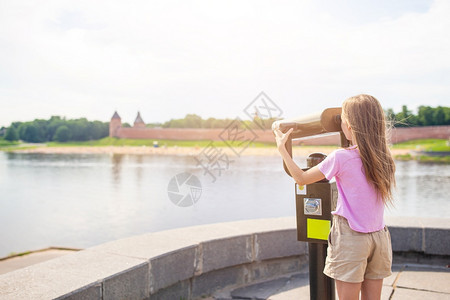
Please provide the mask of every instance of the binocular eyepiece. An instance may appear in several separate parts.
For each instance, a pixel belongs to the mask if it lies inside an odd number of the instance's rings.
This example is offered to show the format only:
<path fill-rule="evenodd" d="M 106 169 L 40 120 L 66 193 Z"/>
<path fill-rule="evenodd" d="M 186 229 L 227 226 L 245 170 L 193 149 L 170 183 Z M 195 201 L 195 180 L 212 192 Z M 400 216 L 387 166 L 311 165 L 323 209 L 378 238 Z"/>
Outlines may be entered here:
<path fill-rule="evenodd" d="M 341 132 L 341 108 L 326 108 L 322 113 L 314 114 L 302 117 L 295 119 L 288 119 L 284 120 L 276 121 L 272 124 L 272 130 L 278 129 L 284 133 L 286 133 L 289 129 L 293 128 L 291 135 L 292 139 L 316 135 L 325 133 L 334 132 Z"/>

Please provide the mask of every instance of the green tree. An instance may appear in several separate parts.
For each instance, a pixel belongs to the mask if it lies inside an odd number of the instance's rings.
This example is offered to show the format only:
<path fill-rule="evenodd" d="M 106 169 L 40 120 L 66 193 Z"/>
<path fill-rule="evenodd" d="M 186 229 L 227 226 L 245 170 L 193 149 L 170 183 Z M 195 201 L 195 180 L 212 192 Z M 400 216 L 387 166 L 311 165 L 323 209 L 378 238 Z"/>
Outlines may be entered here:
<path fill-rule="evenodd" d="M 70 133 L 70 139 L 78 141 L 82 141 L 94 139 L 99 139 L 108 136 L 109 132 L 109 123 L 97 121 L 90 122 L 84 118 L 72 120 L 67 120 L 58 116 L 53 116 L 48 120 L 36 119 L 30 122 L 13 122 L 10 127 L 14 127 L 17 131 L 20 139 L 29 142 L 43 142 L 50 141 L 56 138 L 56 132 L 59 127 L 66 126 Z"/>
<path fill-rule="evenodd" d="M 25 130 L 27 126 L 25 123 L 20 123 L 20 125 L 18 127 L 19 139 L 24 140 Z"/>
<path fill-rule="evenodd" d="M 195 114 L 187 114 L 184 119 L 184 128 L 202 128 L 202 125 L 203 121 L 201 117 Z"/>
<path fill-rule="evenodd" d="M 162 126 L 162 124 L 157 122 L 155 123 L 147 123 L 146 126 L 148 128 L 157 128 Z"/>
<path fill-rule="evenodd" d="M 443 107 L 444 112 L 445 116 L 444 126 L 445 125 L 450 125 L 450 107 Z"/>
<path fill-rule="evenodd" d="M 106 125 L 105 123 L 98 121 L 92 121 L 94 122 L 89 122 L 88 125 L 90 133 L 90 139 L 96 140 L 106 136 L 109 134 L 109 125 Z"/>
<path fill-rule="evenodd" d="M 185 128 L 185 123 L 183 119 L 171 119 L 171 120 L 164 123 L 163 126 L 165 128 Z"/>
<path fill-rule="evenodd" d="M 62 119 L 58 116 L 53 116 L 48 120 L 47 131 L 47 140 L 49 141 L 54 139 L 56 131 L 58 128 L 66 123 L 66 121 Z"/>
<path fill-rule="evenodd" d="M 437 125 L 444 125 L 446 120 L 445 112 L 443 108 L 444 107 L 439 106 L 438 107 L 434 109 L 432 116 L 433 116 L 433 120 L 436 126 Z"/>
<path fill-rule="evenodd" d="M 53 138 L 53 140 L 55 140 L 59 142 L 68 142 L 66 141 L 70 140 L 70 132 L 68 127 L 64 125 L 58 127 Z"/>
<path fill-rule="evenodd" d="M 33 122 L 28 122 L 30 123 L 22 123 L 19 128 L 19 133 L 20 139 L 21 139 L 27 142 L 35 143 L 44 142 L 45 140 L 41 133 L 39 129 Z"/>
<path fill-rule="evenodd" d="M 12 126 L 7 129 L 6 134 L 4 139 L 10 141 L 15 141 L 19 140 L 19 135 L 16 129 Z"/>
<path fill-rule="evenodd" d="M 11 125 L 13 127 L 17 129 L 18 129 L 18 127 L 23 123 L 21 122 L 12 122 Z"/>
<path fill-rule="evenodd" d="M 51 139 L 51 135 L 50 138 L 47 133 L 48 120 L 38 119 L 36 119 L 32 122 L 31 122 L 33 126 L 35 126 L 37 130 L 37 133 L 36 140 L 38 140 L 38 142 L 43 142 L 47 141 Z"/>
<path fill-rule="evenodd" d="M 82 119 L 77 119 L 68 121 L 67 126 L 70 130 L 71 134 L 71 139 L 75 141 L 84 141 L 92 139 L 91 137 L 91 133 L 89 131 L 89 126 L 88 122 L 86 118 L 80 118 Z"/>
<path fill-rule="evenodd" d="M 396 124 L 398 127 L 411 126 L 411 118 L 412 114 L 411 111 L 409 111 L 406 105 L 403 105 L 402 107 L 402 111 L 396 114 L 395 116 L 395 120 Z"/>
<path fill-rule="evenodd" d="M 229 125 L 230 125 L 233 120 L 231 119 L 215 119 L 213 123 L 212 124 L 212 128 L 225 128 Z"/>
<path fill-rule="evenodd" d="M 433 118 L 433 109 L 429 106 L 420 106 L 418 110 L 418 116 L 419 124 L 423 126 L 426 126 L 435 125 Z"/>
<path fill-rule="evenodd" d="M 388 122 L 390 122 L 394 124 L 395 124 L 395 114 L 393 109 L 392 108 L 388 108 L 390 109 L 385 110 L 385 114 Z"/>
<path fill-rule="evenodd" d="M 212 126 L 214 121 L 216 120 L 213 118 L 209 118 L 203 122 L 203 127 L 206 128 L 213 128 Z"/>

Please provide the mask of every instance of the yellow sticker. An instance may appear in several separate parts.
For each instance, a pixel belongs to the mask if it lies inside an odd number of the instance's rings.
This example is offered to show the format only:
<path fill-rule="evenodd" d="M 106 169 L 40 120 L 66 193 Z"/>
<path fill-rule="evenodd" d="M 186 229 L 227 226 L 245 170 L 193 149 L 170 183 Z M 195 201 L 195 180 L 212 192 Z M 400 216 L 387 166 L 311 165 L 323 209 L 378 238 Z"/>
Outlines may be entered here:
<path fill-rule="evenodd" d="M 328 239 L 328 236 L 330 231 L 331 225 L 331 221 L 329 220 L 311 219 L 307 218 L 307 238 L 326 240 Z"/>
<path fill-rule="evenodd" d="M 307 185 L 303 186 L 296 184 L 296 194 L 299 195 L 305 195 L 307 194 L 307 190 L 306 186 Z"/>

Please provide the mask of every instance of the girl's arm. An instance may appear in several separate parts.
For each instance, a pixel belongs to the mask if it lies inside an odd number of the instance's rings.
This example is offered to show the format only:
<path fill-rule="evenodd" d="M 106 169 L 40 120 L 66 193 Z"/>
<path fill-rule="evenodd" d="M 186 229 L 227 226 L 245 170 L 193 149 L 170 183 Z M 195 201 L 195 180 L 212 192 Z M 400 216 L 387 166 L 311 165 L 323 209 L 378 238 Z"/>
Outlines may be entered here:
<path fill-rule="evenodd" d="M 285 147 L 286 141 L 293 129 L 291 127 L 284 135 L 279 129 L 275 129 L 274 132 L 276 137 L 277 147 L 289 171 L 296 183 L 300 185 L 304 185 L 316 182 L 321 180 L 325 178 L 324 174 L 315 166 L 304 172 L 293 160 L 290 156 Z"/>

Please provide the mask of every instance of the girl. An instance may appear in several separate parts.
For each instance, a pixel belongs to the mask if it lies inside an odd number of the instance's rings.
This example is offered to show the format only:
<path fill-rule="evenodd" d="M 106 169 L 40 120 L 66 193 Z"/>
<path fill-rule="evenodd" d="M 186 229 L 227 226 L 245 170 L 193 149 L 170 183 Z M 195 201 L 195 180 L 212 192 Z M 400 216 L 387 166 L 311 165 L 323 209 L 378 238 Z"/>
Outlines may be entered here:
<path fill-rule="evenodd" d="M 362 299 L 380 299 L 383 279 L 391 274 L 392 254 L 390 234 L 384 222 L 384 206 L 392 203 L 392 189 L 395 185 L 395 166 L 386 141 L 386 122 L 384 112 L 378 100 L 371 96 L 362 94 L 345 100 L 342 107 L 341 122 L 341 127 L 346 137 L 353 145 L 348 148 L 335 150 L 323 161 L 311 169 L 304 171 L 295 164 L 285 148 L 285 144 L 292 129 L 283 134 L 280 130 L 275 130 L 277 146 L 282 157 L 292 176 L 299 185 L 305 185 L 321 180 L 325 177 L 329 180 L 335 176 L 338 193 L 338 200 L 336 210 L 332 212 L 333 216 L 333 223 L 328 240 L 327 258 L 325 263 L 324 274 L 335 279 L 338 295 L 340 300 L 358 299 L 361 292 Z"/>

